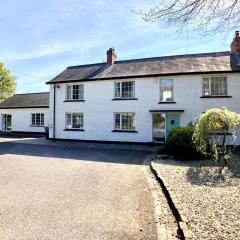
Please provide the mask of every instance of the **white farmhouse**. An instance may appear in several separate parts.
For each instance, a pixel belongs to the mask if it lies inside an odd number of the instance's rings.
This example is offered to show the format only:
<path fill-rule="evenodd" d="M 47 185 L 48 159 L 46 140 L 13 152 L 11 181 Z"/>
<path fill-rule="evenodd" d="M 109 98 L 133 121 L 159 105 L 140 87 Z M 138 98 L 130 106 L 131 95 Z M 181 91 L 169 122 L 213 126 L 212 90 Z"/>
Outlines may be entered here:
<path fill-rule="evenodd" d="M 1 113 L 0 122 L 0 132 L 27 133 L 44 133 L 45 131 L 44 127 L 49 125 L 49 92 L 43 93 L 16 94 L 11 97 L 5 101 L 0 103 L 0 115 Z"/>
<path fill-rule="evenodd" d="M 231 51 L 148 58 L 120 61 L 116 61 L 115 49 L 111 48 L 107 51 L 107 62 L 69 67 L 48 83 L 50 87 L 50 113 L 49 117 L 50 123 L 50 139 L 65 139 L 95 141 L 137 142 L 144 143 L 165 141 L 167 134 L 172 127 L 185 126 L 196 120 L 199 115 L 210 108 L 224 106 L 233 111 L 240 112 L 240 41 L 239 32 L 236 32 L 231 47 Z"/>

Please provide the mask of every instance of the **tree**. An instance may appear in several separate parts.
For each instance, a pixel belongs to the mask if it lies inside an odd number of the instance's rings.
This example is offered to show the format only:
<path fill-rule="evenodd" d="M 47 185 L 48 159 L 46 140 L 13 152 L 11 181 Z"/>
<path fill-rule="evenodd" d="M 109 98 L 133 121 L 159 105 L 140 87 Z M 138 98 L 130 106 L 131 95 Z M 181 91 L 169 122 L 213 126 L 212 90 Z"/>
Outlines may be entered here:
<path fill-rule="evenodd" d="M 2 101 L 14 94 L 16 87 L 15 77 L 12 76 L 9 70 L 6 69 L 3 63 L 0 63 L 0 101 Z"/>
<path fill-rule="evenodd" d="M 139 11 L 145 21 L 160 21 L 164 22 L 168 26 L 173 25 L 177 26 L 179 30 L 183 30 L 187 25 L 192 26 L 194 30 L 200 30 L 205 32 L 209 32 L 226 31 L 235 29 L 239 27 L 240 19 L 239 11 L 240 9 L 240 0 L 161 0 L 159 4 L 155 7 L 151 8 L 147 11 Z"/>
<path fill-rule="evenodd" d="M 202 114 L 198 120 L 193 134 L 193 140 L 196 147 L 199 152 L 207 156 L 212 156 L 217 160 L 219 164 L 223 166 L 227 165 L 227 161 L 230 157 L 231 152 L 229 148 L 227 148 L 226 144 L 226 138 L 231 132 L 232 136 L 232 144 L 234 144 L 236 140 L 236 135 L 240 122 L 240 115 L 234 112 L 229 111 L 225 108 L 219 109 L 221 108 L 213 108 Z"/>

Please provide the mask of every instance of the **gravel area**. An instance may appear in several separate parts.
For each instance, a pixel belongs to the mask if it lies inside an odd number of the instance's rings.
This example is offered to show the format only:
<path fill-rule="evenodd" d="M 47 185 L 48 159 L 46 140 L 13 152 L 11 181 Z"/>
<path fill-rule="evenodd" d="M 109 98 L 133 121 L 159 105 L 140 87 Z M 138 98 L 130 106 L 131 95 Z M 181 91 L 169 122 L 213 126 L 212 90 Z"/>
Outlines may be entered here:
<path fill-rule="evenodd" d="M 165 180 L 166 179 L 180 202 L 183 213 L 187 217 L 190 230 L 193 232 L 193 239 L 202 239 L 206 240 L 210 239 L 233 240 L 240 239 L 240 158 L 235 155 L 231 160 L 228 168 L 225 168 L 220 175 L 219 173 L 219 169 L 214 162 L 210 160 L 198 161 L 192 161 L 188 162 L 171 160 L 162 160 L 155 157 L 156 166 Z"/>

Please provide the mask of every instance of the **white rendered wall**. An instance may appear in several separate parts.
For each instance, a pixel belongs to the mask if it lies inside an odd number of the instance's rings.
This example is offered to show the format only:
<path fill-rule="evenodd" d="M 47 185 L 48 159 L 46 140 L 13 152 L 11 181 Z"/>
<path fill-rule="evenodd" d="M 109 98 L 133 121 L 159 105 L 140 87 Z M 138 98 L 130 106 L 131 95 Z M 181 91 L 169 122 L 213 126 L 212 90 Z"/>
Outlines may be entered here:
<path fill-rule="evenodd" d="M 32 132 L 45 132 L 45 131 L 44 127 L 35 127 L 31 126 L 32 122 L 31 121 L 32 117 L 31 114 L 34 113 L 44 113 L 44 126 L 48 126 L 49 124 L 49 109 L 47 108 L 26 108 L 22 109 L 0 109 L 0 115 L 1 113 L 0 120 L 0 129 L 2 132 L 2 114 L 11 114 L 12 116 L 12 127 L 11 131 L 15 131 Z"/>
<path fill-rule="evenodd" d="M 203 112 L 210 108 L 224 106 L 235 112 L 240 112 L 240 74 L 223 74 L 227 76 L 228 88 L 228 95 L 233 98 L 200 98 L 202 95 L 202 75 L 181 76 L 158 78 L 130 79 L 135 81 L 135 96 L 139 100 L 126 100 L 112 101 L 114 93 L 114 81 L 112 80 L 82 82 L 84 85 L 84 96 L 85 102 L 64 102 L 65 98 L 65 84 L 56 84 L 56 113 L 56 125 L 55 138 L 69 139 L 90 140 L 115 141 L 144 142 L 152 142 L 152 115 L 148 110 L 184 110 L 184 113 L 180 113 L 180 125 L 184 126 L 193 121 Z M 136 112 L 136 130 L 139 133 L 126 133 L 112 132 L 114 125 L 114 112 Z M 158 104 L 159 100 L 159 79 L 174 79 L 174 100 L 177 104 Z M 82 112 L 84 115 L 84 128 L 85 132 L 78 132 L 64 131 L 65 127 L 65 114 L 68 112 Z M 53 85 L 50 85 L 50 126 L 53 126 Z M 50 137 L 53 137 L 53 128 L 50 128 Z"/>

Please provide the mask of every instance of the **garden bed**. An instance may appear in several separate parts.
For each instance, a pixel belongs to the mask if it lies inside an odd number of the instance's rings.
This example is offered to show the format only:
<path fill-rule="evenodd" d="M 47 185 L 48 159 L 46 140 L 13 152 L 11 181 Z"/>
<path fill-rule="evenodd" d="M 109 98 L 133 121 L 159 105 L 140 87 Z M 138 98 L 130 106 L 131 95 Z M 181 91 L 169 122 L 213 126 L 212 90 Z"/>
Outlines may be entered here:
<path fill-rule="evenodd" d="M 174 192 L 179 202 L 182 211 L 187 218 L 189 227 L 193 234 L 193 239 L 220 239 L 233 240 L 240 239 L 240 158 L 235 155 L 230 161 L 228 169 L 224 169 L 220 175 L 219 173 L 219 169 L 212 160 L 197 161 L 180 161 L 155 159 L 155 165 L 160 174 L 168 183 Z"/>

